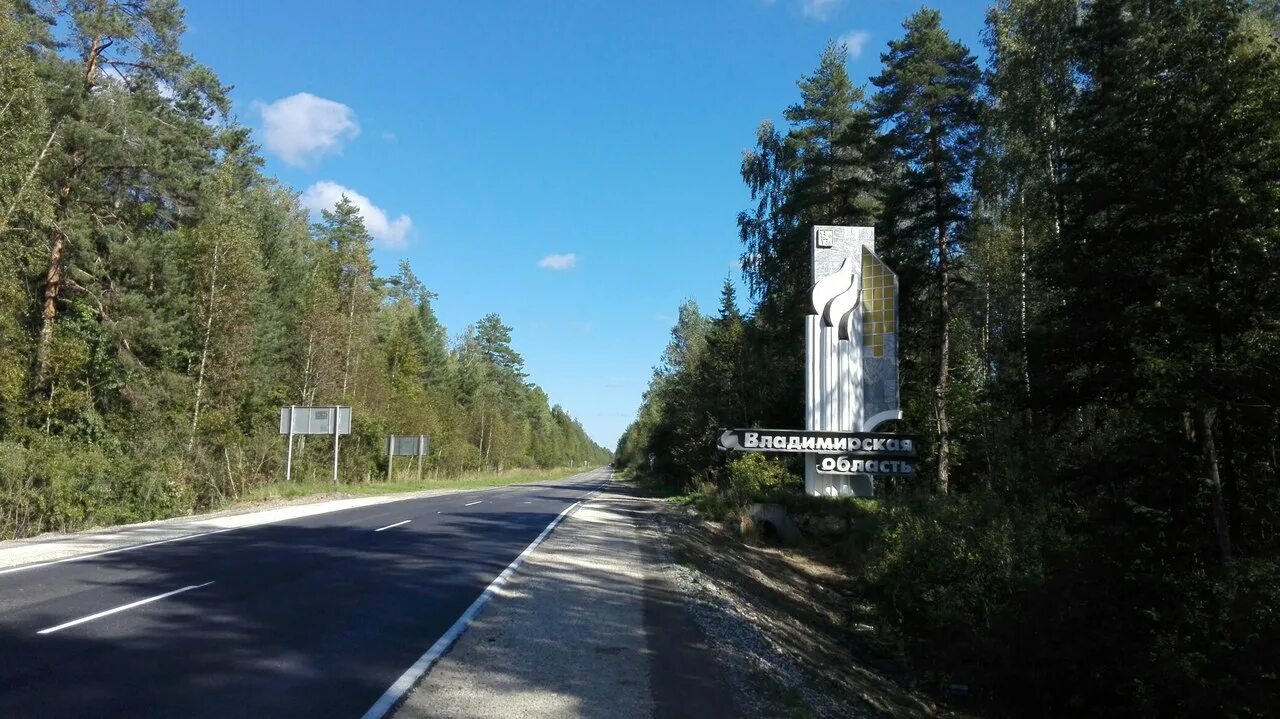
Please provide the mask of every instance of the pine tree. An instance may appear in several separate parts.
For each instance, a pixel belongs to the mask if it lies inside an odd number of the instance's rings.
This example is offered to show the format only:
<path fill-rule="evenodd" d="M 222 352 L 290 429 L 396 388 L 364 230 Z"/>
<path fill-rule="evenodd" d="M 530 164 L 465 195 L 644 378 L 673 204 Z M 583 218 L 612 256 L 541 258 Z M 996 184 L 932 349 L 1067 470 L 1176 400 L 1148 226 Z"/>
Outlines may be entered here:
<path fill-rule="evenodd" d="M 799 80 L 800 100 L 785 111 L 788 128 L 784 134 L 765 121 L 757 132 L 757 149 L 744 155 L 740 174 L 750 190 L 754 206 L 738 215 L 738 226 L 744 249 L 742 264 L 747 283 L 758 303 L 752 315 L 760 329 L 754 349 L 767 371 L 775 377 L 762 401 L 769 422 L 785 426 L 801 421 L 802 407 L 794 398 L 803 392 L 802 349 L 795 340 L 802 332 L 806 293 L 811 281 L 809 250 L 810 227 L 815 224 L 874 225 L 879 208 L 879 180 L 875 171 L 875 131 L 860 88 L 852 84 L 847 73 L 845 47 L 832 43 L 822 51 L 817 69 Z"/>
<path fill-rule="evenodd" d="M 943 30 L 940 12 L 923 8 L 904 22 L 905 38 L 891 42 L 883 57 L 884 71 L 872 81 L 878 89 L 873 107 L 890 157 L 894 185 L 890 194 L 890 224 L 886 233 L 897 267 L 931 267 L 937 281 L 933 290 L 936 313 L 933 319 L 937 339 L 934 354 L 936 377 L 932 400 L 936 441 L 936 489 L 944 494 L 950 490 L 951 430 L 948 415 L 952 328 L 952 259 L 964 251 L 961 243 L 969 212 L 969 185 L 977 139 L 979 69 L 972 54 Z M 904 322 L 923 320 L 904 311 Z M 917 299 L 908 294 L 908 304 Z M 907 286 L 907 292 L 921 290 Z"/>
<path fill-rule="evenodd" d="M 49 49 L 42 54 L 43 73 L 48 77 L 47 107 L 58 119 L 50 132 L 57 135 L 44 177 L 56 201 L 42 289 L 39 332 L 35 350 L 33 383 L 38 390 L 45 391 L 56 318 L 68 288 L 93 302 L 99 315 L 110 314 L 116 286 L 91 260 L 98 254 L 106 254 L 105 272 L 112 272 L 110 257 L 116 247 L 128 245 L 134 233 L 148 225 L 174 226 L 196 205 L 200 173 L 210 167 L 221 137 L 211 118 L 225 116 L 229 108 L 224 90 L 213 74 L 180 51 L 179 40 L 183 30 L 181 10 L 170 0 L 78 0 L 53 5 L 50 21 L 63 26 L 57 42 L 43 38 Z M 76 62 L 64 61 L 64 54 L 75 55 Z"/>
<path fill-rule="evenodd" d="M 25 327 L 32 308 L 24 285 L 30 281 L 39 262 L 40 246 L 36 241 L 48 221 L 52 201 L 40 178 L 57 136 L 51 129 L 35 57 L 27 47 L 27 37 L 18 21 L 11 0 L 0 0 L 0 98 L 4 98 L 0 113 L 0 437 L 14 425 L 24 406 L 29 383 L 29 360 L 33 347 Z"/>

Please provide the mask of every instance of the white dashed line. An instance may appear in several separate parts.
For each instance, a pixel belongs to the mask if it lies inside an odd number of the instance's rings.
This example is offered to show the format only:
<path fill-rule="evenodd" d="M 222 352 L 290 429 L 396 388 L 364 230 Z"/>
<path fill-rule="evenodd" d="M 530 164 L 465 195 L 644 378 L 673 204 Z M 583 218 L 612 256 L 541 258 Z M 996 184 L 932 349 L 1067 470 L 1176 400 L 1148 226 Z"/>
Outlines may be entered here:
<path fill-rule="evenodd" d="M 413 520 L 404 520 L 396 523 L 382 527 L 373 531 L 380 532 L 388 529 L 406 524 Z"/>

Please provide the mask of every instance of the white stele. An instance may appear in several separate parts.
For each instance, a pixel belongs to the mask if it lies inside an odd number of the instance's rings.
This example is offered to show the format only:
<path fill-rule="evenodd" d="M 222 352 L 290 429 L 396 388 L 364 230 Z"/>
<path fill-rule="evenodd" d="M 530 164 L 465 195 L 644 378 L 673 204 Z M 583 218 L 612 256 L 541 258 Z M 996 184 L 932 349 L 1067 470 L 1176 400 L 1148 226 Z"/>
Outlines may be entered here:
<path fill-rule="evenodd" d="M 864 348 L 862 301 L 864 252 L 874 257 L 874 228 L 815 226 L 811 233 L 812 287 L 812 314 L 806 317 L 805 333 L 806 351 L 806 431 L 868 432 L 884 421 L 900 418 L 896 394 L 896 369 L 892 374 L 893 392 L 885 392 L 876 384 L 885 359 L 867 357 Z M 806 454 L 806 490 L 809 494 L 832 496 L 874 496 L 874 482 L 870 474 L 853 473 L 862 465 L 820 466 L 816 454 Z M 872 363 L 871 379 L 877 397 L 891 397 L 891 407 L 866 406 L 864 384 L 867 361 Z M 890 344 L 896 353 L 896 336 Z"/>

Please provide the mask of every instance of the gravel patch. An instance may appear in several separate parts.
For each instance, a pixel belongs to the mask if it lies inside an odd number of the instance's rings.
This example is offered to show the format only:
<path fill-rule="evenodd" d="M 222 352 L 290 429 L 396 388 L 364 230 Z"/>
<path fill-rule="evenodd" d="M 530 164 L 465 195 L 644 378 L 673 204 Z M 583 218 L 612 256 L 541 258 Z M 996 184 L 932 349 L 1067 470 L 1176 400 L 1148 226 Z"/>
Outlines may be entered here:
<path fill-rule="evenodd" d="M 746 601 L 711 577 L 690 566 L 673 560 L 670 538 L 676 527 L 668 521 L 660 521 L 655 528 L 661 533 L 663 569 L 678 591 L 688 599 L 688 610 L 706 634 L 741 702 L 740 707 L 754 717 L 773 717 L 780 708 L 776 690 L 770 693 L 769 681 L 796 691 L 803 697 L 804 707 L 792 707 L 796 715 L 803 716 L 806 708 L 818 717 L 839 717 L 860 716 L 842 703 L 813 688 L 813 678 L 776 646 L 762 627 L 768 621 Z"/>
<path fill-rule="evenodd" d="M 948 715 L 875 666 L 864 663 L 850 649 L 855 636 L 866 636 L 874 627 L 842 622 L 841 595 L 827 583 L 832 579 L 823 569 L 780 551 L 749 547 L 682 507 L 666 504 L 648 528 L 667 577 L 687 600 L 687 608 L 703 632 L 739 698 L 741 709 L 751 717 L 923 717 Z"/>

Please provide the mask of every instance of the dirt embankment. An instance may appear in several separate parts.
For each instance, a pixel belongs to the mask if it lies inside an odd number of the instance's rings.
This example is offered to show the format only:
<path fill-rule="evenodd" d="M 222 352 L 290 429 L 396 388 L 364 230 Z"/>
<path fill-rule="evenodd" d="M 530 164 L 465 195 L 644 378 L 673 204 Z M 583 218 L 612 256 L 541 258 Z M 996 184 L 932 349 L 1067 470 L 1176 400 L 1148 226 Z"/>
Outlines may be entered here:
<path fill-rule="evenodd" d="M 743 705 L 761 717 L 959 717 L 913 689 L 911 674 L 892 640 L 881 637 L 874 626 L 860 622 L 861 606 L 851 579 L 814 550 L 781 548 L 743 542 L 736 530 L 701 518 L 689 508 L 662 501 L 663 509 L 655 514 L 657 527 L 670 555 L 670 572 L 679 589 L 689 598 L 691 610 L 709 638 L 743 699 Z"/>

